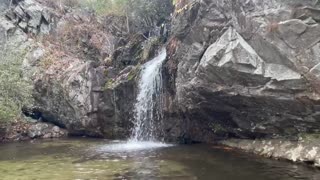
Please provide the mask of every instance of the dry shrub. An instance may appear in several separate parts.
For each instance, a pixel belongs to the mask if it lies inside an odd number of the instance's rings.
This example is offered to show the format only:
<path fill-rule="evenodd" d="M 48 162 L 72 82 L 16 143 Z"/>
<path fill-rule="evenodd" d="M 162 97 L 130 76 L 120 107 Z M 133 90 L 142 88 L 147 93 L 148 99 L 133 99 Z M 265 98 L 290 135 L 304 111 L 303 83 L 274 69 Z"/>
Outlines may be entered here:
<path fill-rule="evenodd" d="M 65 6 L 70 7 L 79 7 L 80 6 L 79 1 L 80 0 L 62 0 L 62 4 Z"/>
<path fill-rule="evenodd" d="M 102 25 L 96 22 L 95 18 L 91 17 L 87 21 L 70 19 L 66 20 L 64 24 L 59 27 L 53 34 L 49 35 L 44 39 L 44 43 L 49 50 L 50 53 L 56 57 L 62 56 L 71 56 L 76 57 L 81 59 L 94 60 L 98 61 L 103 60 L 107 55 L 113 51 L 113 41 L 112 36 L 108 36 L 108 33 L 104 31 Z"/>
<path fill-rule="evenodd" d="M 190 5 L 191 7 L 194 2 L 195 1 L 191 1 L 191 3 L 189 3 L 189 0 L 177 0 L 174 2 L 175 6 L 174 11 L 174 15 L 180 14 L 181 12 L 188 9 Z"/>
<path fill-rule="evenodd" d="M 80 1 L 78 0 L 36 0 L 40 3 L 43 4 L 48 7 L 52 8 L 56 10 L 62 10 L 64 11 L 66 7 L 71 8 L 75 8 L 80 7 Z"/>

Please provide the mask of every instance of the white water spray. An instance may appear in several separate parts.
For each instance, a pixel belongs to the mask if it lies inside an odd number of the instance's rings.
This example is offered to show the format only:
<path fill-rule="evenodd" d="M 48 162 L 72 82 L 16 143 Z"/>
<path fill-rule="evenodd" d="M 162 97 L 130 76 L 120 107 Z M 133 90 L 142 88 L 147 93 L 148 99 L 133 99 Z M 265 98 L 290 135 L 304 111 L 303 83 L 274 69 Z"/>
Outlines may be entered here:
<path fill-rule="evenodd" d="M 137 102 L 135 103 L 134 110 L 135 115 L 134 120 L 134 128 L 131 136 L 130 141 L 156 141 L 156 132 L 161 129 L 162 107 L 162 100 L 161 96 L 162 92 L 162 78 L 161 69 L 163 62 L 166 58 L 166 50 L 164 47 L 155 58 L 145 64 L 142 69 L 140 78 L 139 83 L 139 90 L 137 98 Z"/>

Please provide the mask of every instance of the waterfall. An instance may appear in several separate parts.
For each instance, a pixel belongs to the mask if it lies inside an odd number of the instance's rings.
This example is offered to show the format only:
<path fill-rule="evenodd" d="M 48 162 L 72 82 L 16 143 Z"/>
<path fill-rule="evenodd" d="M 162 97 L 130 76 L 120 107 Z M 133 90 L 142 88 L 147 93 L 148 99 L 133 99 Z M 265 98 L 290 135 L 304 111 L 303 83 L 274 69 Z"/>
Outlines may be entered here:
<path fill-rule="evenodd" d="M 139 81 L 138 87 L 139 89 L 136 102 L 134 106 L 134 112 L 135 114 L 133 122 L 134 124 L 134 128 L 130 140 L 133 141 L 156 141 L 156 136 L 157 130 L 161 129 L 161 125 L 162 111 L 162 100 L 161 96 L 162 92 L 162 80 L 161 69 L 163 62 L 166 58 L 166 50 L 164 47 L 155 58 L 148 62 L 143 65 Z"/>
<path fill-rule="evenodd" d="M 134 127 L 130 138 L 127 142 L 123 143 L 117 143 L 109 145 L 103 147 L 103 151 L 108 152 L 122 152 L 141 151 L 149 149 L 163 148 L 173 146 L 172 144 L 168 144 L 161 142 L 157 141 L 157 136 L 162 128 L 161 124 L 162 114 L 162 105 L 163 105 L 161 96 L 162 94 L 162 81 L 161 68 L 163 63 L 166 58 L 166 50 L 164 47 L 155 58 L 148 62 L 143 65 L 138 84 L 139 91 L 137 97 L 136 102 L 134 106 L 134 112 L 135 114 L 133 119 Z"/>

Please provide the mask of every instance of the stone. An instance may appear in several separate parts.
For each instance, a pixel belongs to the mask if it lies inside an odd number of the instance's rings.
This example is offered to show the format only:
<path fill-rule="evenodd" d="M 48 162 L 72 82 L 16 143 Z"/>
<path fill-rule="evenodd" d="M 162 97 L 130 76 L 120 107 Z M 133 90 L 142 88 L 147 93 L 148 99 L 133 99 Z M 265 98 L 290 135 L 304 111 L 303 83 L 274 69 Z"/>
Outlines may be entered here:
<path fill-rule="evenodd" d="M 315 76 L 320 79 L 320 64 L 317 65 L 311 69 L 310 70 L 309 72 L 311 72 L 309 73 Z"/>
<path fill-rule="evenodd" d="M 28 133 L 27 131 L 28 137 L 29 137 L 33 139 L 36 138 L 42 138 L 46 139 L 49 138 L 57 138 L 62 137 L 67 135 L 67 134 L 66 130 L 62 129 L 57 126 L 55 126 L 49 123 L 37 122 L 39 123 L 32 124 L 28 129 Z"/>
<path fill-rule="evenodd" d="M 8 33 L 13 32 L 16 27 L 14 24 L 2 17 L 0 17 L 0 25 L 4 30 L 7 34 Z"/>
<path fill-rule="evenodd" d="M 58 133 L 60 132 L 60 128 L 58 126 L 54 126 L 52 129 L 53 132 Z"/>
<path fill-rule="evenodd" d="M 20 22 L 19 25 L 19 27 L 25 30 L 27 29 L 28 24 L 25 22 Z"/>
<path fill-rule="evenodd" d="M 305 24 L 302 20 L 292 19 L 294 20 L 290 20 L 284 21 L 279 23 L 279 32 L 284 41 L 289 45 L 290 45 L 290 48 L 298 48 L 300 49 L 305 48 L 309 48 L 311 47 L 320 41 L 319 34 L 320 36 L 320 27 L 318 24 L 314 25 L 309 25 Z"/>
<path fill-rule="evenodd" d="M 13 11 L 11 11 L 7 12 L 7 16 L 12 22 L 19 23 L 20 28 L 21 28 L 26 32 L 30 32 L 34 34 L 42 33 L 43 34 L 48 34 L 51 30 L 51 24 L 53 23 L 54 19 L 54 13 L 49 10 L 49 8 L 45 7 L 36 1 L 32 0 L 25 0 L 23 1 L 17 2 L 15 7 Z"/>
<path fill-rule="evenodd" d="M 319 139 L 307 140 L 293 141 L 277 139 L 269 140 L 268 139 L 264 140 L 249 140 L 232 139 L 228 140 L 221 141 L 221 144 L 229 146 L 235 148 L 241 149 L 247 152 L 253 153 L 277 159 L 282 159 L 289 160 L 295 162 L 305 162 L 309 164 L 313 164 L 315 166 L 320 167 L 320 154 Z"/>
<path fill-rule="evenodd" d="M 42 23 L 40 26 L 40 33 L 43 34 L 49 34 L 51 30 L 51 29 L 50 25 Z"/>
<path fill-rule="evenodd" d="M 49 125 L 44 123 L 38 123 L 36 124 L 31 126 L 28 130 L 28 136 L 31 138 L 35 138 L 40 137 L 44 135 L 44 131 L 46 131 L 49 127 Z"/>
<path fill-rule="evenodd" d="M 171 140 L 186 138 L 190 141 L 211 142 L 217 139 L 233 137 L 253 139 L 270 137 L 274 138 L 285 137 L 296 139 L 299 133 L 316 132 L 320 128 L 320 124 L 312 117 L 319 112 L 316 108 L 319 104 L 319 79 L 317 72 L 319 45 L 319 29 L 317 10 L 312 8 L 312 1 L 296 1 L 303 5 L 292 11 L 293 4 L 286 1 L 263 1 L 259 0 L 245 1 L 219 1 L 195 2 L 194 6 L 173 18 L 171 42 L 168 43 L 169 57 L 164 67 L 165 79 L 171 79 L 165 81 L 166 97 L 165 119 L 167 138 Z M 304 16 L 302 16 L 300 9 L 304 9 Z M 200 47 L 198 52 L 194 45 Z M 209 36 L 205 32 L 210 32 Z"/>

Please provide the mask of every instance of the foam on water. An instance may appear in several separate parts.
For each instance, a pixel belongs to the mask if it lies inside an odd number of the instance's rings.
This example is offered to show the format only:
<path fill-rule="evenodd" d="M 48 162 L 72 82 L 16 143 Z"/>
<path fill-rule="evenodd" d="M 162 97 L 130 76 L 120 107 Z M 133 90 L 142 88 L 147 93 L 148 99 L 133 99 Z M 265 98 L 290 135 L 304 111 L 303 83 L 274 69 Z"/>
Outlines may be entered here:
<path fill-rule="evenodd" d="M 106 152 L 130 152 L 137 151 L 150 150 L 158 148 L 162 148 L 174 146 L 172 144 L 168 144 L 160 142 L 146 141 L 129 141 L 122 143 L 118 143 L 106 145 L 99 148 L 99 151 Z"/>

